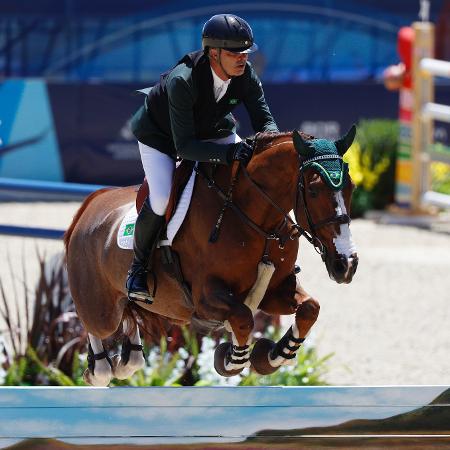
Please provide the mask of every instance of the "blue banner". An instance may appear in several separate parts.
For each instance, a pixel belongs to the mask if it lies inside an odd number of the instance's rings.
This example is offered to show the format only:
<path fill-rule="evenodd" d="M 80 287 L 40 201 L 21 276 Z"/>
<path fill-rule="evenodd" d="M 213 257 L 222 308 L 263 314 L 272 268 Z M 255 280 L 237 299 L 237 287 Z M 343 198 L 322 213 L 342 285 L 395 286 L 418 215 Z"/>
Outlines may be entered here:
<path fill-rule="evenodd" d="M 129 120 L 144 99 L 143 95 L 135 93 L 135 89 L 143 86 L 124 85 L 50 84 L 34 81 L 8 81 L 0 84 L 0 176 L 5 177 L 95 184 L 128 185 L 140 183 L 143 177 L 138 147 L 130 129 Z M 398 94 L 386 91 L 382 84 L 372 83 L 355 84 L 303 83 L 299 84 L 264 84 L 265 94 L 271 110 L 281 130 L 299 129 L 314 136 L 332 139 L 342 135 L 353 124 L 362 119 L 398 117 Z M 244 137 L 254 134 L 245 110 L 241 105 L 236 110 L 239 134 Z M 450 128 L 446 124 L 435 123 L 435 140 L 447 146 L 450 142 Z M 450 86 L 437 86 L 436 91 L 436 102 L 450 105 Z"/>

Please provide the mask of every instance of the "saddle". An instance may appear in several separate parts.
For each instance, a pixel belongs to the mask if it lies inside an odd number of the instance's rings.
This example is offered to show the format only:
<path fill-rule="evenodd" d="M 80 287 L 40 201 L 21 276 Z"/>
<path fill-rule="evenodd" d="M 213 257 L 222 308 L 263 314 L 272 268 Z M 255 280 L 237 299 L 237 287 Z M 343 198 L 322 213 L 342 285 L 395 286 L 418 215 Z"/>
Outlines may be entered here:
<path fill-rule="evenodd" d="M 168 205 L 165 216 L 167 225 L 174 213 L 179 199 L 192 173 L 195 163 L 194 161 L 182 160 L 174 172 L 171 192 Z M 140 211 L 144 202 L 149 195 L 149 187 L 145 177 L 137 193 L 136 200 L 136 210 Z"/>
<path fill-rule="evenodd" d="M 186 303 L 189 307 L 193 308 L 193 304 L 191 290 L 190 286 L 186 283 L 182 271 L 179 256 L 172 248 L 170 244 L 164 244 L 161 242 L 167 242 L 167 225 L 175 213 L 178 202 L 189 180 L 195 165 L 195 161 L 182 160 L 176 169 L 174 173 L 170 197 L 165 217 L 166 222 L 160 236 L 161 241 L 160 246 L 160 254 L 162 266 L 167 274 L 176 280 L 179 284 L 184 294 Z M 136 200 L 136 210 L 140 211 L 144 202 L 149 194 L 149 186 L 145 177 L 137 193 Z"/>

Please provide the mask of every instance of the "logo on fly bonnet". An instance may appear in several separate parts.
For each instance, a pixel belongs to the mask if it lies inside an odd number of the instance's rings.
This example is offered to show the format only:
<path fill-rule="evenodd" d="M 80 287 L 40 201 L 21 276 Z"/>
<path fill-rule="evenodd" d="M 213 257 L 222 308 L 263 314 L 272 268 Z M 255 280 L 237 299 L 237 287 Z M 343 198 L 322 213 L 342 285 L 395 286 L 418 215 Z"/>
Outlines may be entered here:
<path fill-rule="evenodd" d="M 348 177 L 344 176 L 348 173 L 348 164 L 343 161 L 343 156 L 353 141 L 356 133 L 356 127 L 353 125 L 347 134 L 342 138 L 333 142 L 325 139 L 313 139 L 306 141 L 297 133 L 292 134 L 295 147 L 299 153 L 304 158 L 303 163 L 303 169 L 311 167 L 315 168 L 326 184 L 332 189 L 336 191 L 341 190 Z"/>

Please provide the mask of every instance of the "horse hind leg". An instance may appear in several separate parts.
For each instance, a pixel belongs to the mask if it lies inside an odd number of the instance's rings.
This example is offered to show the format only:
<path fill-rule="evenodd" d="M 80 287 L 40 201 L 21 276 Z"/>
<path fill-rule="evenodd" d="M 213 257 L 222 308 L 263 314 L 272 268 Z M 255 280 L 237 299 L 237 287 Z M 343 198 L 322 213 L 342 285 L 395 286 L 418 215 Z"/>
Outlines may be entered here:
<path fill-rule="evenodd" d="M 83 378 L 86 383 L 93 386 L 100 387 L 108 386 L 109 383 L 112 377 L 112 364 L 110 359 L 102 344 L 102 340 L 96 337 L 92 334 L 88 333 L 89 340 L 88 359 L 88 368 L 84 371 Z"/>
<path fill-rule="evenodd" d="M 141 369 L 145 366 L 145 360 L 142 343 L 137 325 L 134 327 L 130 324 L 129 319 L 124 319 L 123 324 L 123 331 L 125 336 L 123 340 L 121 354 L 114 355 L 112 359 L 113 375 L 116 378 L 122 380 L 129 378 L 137 371 Z"/>

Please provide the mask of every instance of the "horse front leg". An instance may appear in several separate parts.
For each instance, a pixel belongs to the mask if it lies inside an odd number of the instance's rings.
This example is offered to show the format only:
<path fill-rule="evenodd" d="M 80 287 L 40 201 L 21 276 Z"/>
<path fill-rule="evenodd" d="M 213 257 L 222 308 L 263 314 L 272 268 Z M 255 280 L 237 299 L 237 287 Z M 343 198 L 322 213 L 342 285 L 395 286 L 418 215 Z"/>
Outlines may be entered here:
<path fill-rule="evenodd" d="M 320 306 L 317 300 L 313 299 L 299 284 L 294 274 L 292 274 L 279 286 L 274 290 L 269 291 L 264 298 L 260 306 L 263 311 L 269 314 L 276 314 L 283 315 L 295 313 L 295 321 L 282 338 L 276 343 L 269 339 L 260 339 L 255 345 L 251 354 L 251 363 L 254 369 L 263 376 L 274 372 L 283 365 L 295 365 L 296 354 L 301 345 L 304 341 L 308 333 L 316 321 L 320 310 Z"/>
<path fill-rule="evenodd" d="M 123 332 L 125 336 L 122 342 L 121 354 L 114 355 L 112 359 L 113 374 L 115 378 L 122 380 L 129 378 L 137 371 L 141 369 L 145 366 L 145 357 L 143 352 L 143 348 L 138 326 L 130 323 L 128 319 L 124 319 L 123 324 Z"/>
<path fill-rule="evenodd" d="M 245 368 L 250 366 L 250 353 L 251 335 L 254 324 L 252 311 L 247 306 L 236 299 L 230 289 L 221 280 L 210 280 L 205 286 L 203 290 L 203 295 L 198 308 L 198 316 L 207 319 L 212 319 L 224 322 L 228 331 L 231 331 L 232 341 L 219 344 L 215 351 L 214 360 L 214 367 L 219 374 L 225 377 L 229 377 L 239 374 Z"/>

